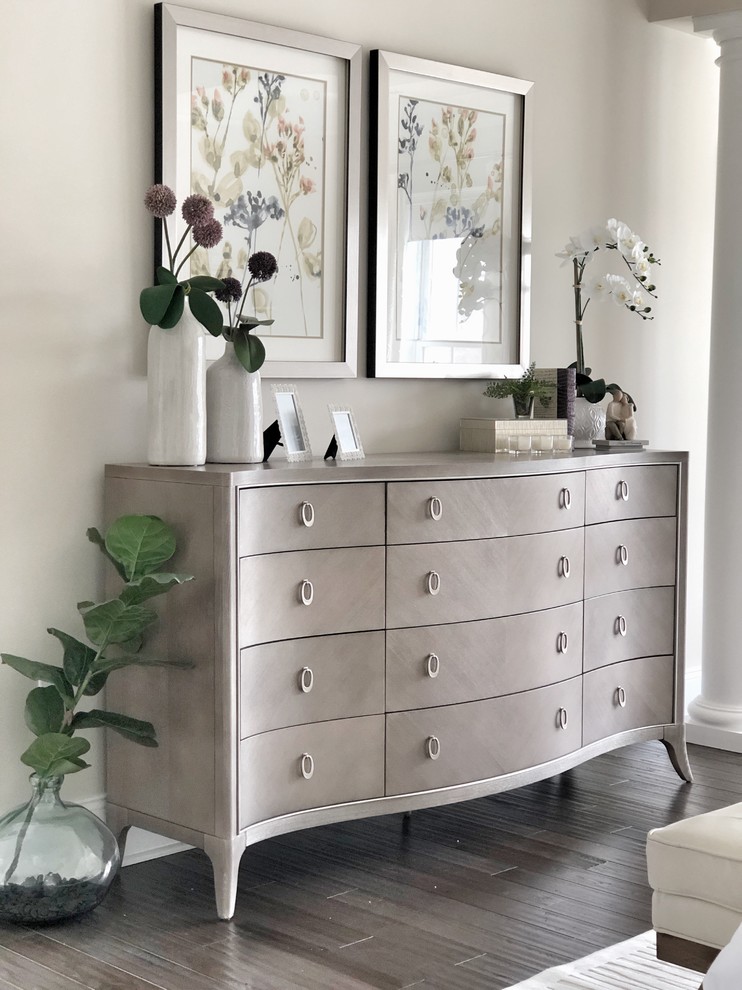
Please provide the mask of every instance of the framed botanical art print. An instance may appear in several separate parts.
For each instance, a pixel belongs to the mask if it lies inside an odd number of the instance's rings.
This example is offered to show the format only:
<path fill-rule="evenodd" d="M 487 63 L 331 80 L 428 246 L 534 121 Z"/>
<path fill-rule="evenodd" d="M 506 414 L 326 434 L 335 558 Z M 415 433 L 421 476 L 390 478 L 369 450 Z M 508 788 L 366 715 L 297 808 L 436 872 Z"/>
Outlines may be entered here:
<path fill-rule="evenodd" d="M 531 186 L 528 97 L 532 82 L 383 51 L 373 51 L 372 56 L 372 202 L 370 222 L 369 373 L 380 377 L 484 378 L 520 376 L 528 366 Z"/>
<path fill-rule="evenodd" d="M 215 248 L 198 247 L 189 259 L 190 273 L 237 278 L 245 288 L 249 279 L 246 262 L 255 251 L 267 251 L 275 256 L 279 270 L 271 281 L 251 286 L 243 313 L 271 323 L 260 328 L 267 355 L 263 373 L 267 377 L 355 377 L 357 360 L 361 51 L 359 46 L 166 3 L 155 4 L 156 98 L 156 180 L 172 187 L 180 203 L 188 194 L 199 193 L 209 198 L 225 234 Z M 162 258 L 162 247 L 156 245 L 156 259 Z"/>

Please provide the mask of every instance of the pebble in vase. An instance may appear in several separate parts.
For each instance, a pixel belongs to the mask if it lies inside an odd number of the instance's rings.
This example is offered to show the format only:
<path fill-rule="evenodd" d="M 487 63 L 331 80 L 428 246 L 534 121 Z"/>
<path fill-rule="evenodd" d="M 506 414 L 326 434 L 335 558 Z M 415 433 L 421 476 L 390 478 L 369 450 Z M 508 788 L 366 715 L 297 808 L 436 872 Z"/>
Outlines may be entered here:
<path fill-rule="evenodd" d="M 261 381 L 260 371 L 248 372 L 239 361 L 233 344 L 227 343 L 224 355 L 210 366 L 206 373 L 207 455 L 209 461 L 219 463 L 260 463 L 263 459 L 263 425 Z"/>
<path fill-rule="evenodd" d="M 205 463 L 207 446 L 206 427 L 206 399 L 204 339 L 203 327 L 186 307 L 178 324 L 171 330 L 154 325 L 150 328 L 148 346 L 148 463 L 155 465 L 201 465 Z"/>

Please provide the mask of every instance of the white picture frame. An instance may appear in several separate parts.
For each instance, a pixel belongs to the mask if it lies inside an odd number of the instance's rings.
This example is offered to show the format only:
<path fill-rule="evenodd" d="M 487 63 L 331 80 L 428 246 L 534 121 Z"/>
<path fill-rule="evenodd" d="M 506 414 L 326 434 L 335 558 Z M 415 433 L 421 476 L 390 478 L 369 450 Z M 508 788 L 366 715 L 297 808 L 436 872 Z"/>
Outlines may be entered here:
<path fill-rule="evenodd" d="M 303 413 L 293 384 L 275 384 L 271 386 L 283 445 L 287 461 L 293 462 L 310 461 L 313 457 Z"/>
<path fill-rule="evenodd" d="M 371 51 L 371 174 L 368 357 L 368 377 L 419 378 L 520 378 L 529 365 L 531 225 L 531 81 L 380 50 Z"/>
<path fill-rule="evenodd" d="M 267 350 L 263 378 L 354 378 L 358 371 L 363 49 L 358 45 L 168 3 L 155 3 L 155 180 L 173 188 L 179 203 L 192 192 L 206 195 L 214 204 L 216 218 L 225 225 L 223 239 L 214 249 L 197 248 L 180 277 L 211 272 L 246 280 L 247 257 L 258 247 L 256 231 L 260 225 L 259 249 L 271 251 L 279 262 L 276 276 L 251 291 L 249 315 L 274 318 L 260 333 Z M 166 264 L 161 222 L 155 222 L 155 264 Z M 291 171 L 270 167 L 272 154 L 291 162 Z M 207 340 L 207 359 L 220 357 L 219 341 Z"/>
<path fill-rule="evenodd" d="M 337 452 L 336 457 L 340 460 L 358 460 L 366 457 L 352 410 L 346 405 L 339 405 L 329 404 L 328 409 L 337 445 Z"/>

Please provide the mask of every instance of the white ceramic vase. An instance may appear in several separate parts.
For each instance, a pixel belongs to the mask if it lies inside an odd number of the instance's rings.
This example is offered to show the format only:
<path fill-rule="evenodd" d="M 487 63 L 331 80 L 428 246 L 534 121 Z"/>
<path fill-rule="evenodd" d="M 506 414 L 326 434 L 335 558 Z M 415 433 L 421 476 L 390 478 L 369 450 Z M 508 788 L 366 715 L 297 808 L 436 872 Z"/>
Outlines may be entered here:
<path fill-rule="evenodd" d="M 150 328 L 148 346 L 148 463 L 155 465 L 203 465 L 206 459 L 206 419 L 204 329 L 191 313 L 187 303 L 182 316 L 175 328 L 165 330 L 155 325 Z"/>
<path fill-rule="evenodd" d="M 592 441 L 605 437 L 606 412 L 604 407 L 597 403 L 592 403 L 582 397 L 576 397 L 575 402 L 574 431 L 574 448 L 589 448 L 593 446 Z"/>
<path fill-rule="evenodd" d="M 260 463 L 263 459 L 263 425 L 261 379 L 259 371 L 249 373 L 239 362 L 233 344 L 227 343 L 224 355 L 208 368 L 206 376 L 207 426 L 207 458 L 209 462 L 226 463 Z"/>

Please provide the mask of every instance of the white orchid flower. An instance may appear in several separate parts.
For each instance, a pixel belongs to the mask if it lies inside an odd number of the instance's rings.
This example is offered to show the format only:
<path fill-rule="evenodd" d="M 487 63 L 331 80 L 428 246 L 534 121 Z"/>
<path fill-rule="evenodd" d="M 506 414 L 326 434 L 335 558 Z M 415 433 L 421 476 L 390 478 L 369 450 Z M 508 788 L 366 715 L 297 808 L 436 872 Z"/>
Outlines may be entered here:
<path fill-rule="evenodd" d="M 585 284 L 588 291 L 590 298 L 594 298 L 602 301 L 611 297 L 611 290 L 608 278 L 605 274 L 593 275 Z"/>
<path fill-rule="evenodd" d="M 623 276 L 610 274 L 605 277 L 609 287 L 611 297 L 616 304 L 622 306 L 629 306 L 632 304 L 634 291 L 628 281 Z"/>
<path fill-rule="evenodd" d="M 571 262 L 576 259 L 579 261 L 588 260 L 587 257 L 593 248 L 586 248 L 582 243 L 579 237 L 572 236 L 562 252 L 558 252 L 556 256 L 563 259 L 561 267 Z"/>

